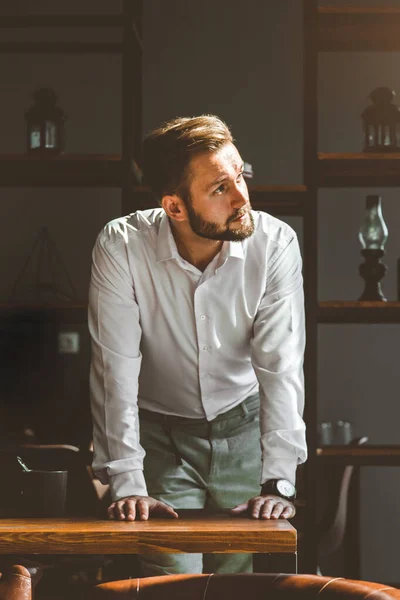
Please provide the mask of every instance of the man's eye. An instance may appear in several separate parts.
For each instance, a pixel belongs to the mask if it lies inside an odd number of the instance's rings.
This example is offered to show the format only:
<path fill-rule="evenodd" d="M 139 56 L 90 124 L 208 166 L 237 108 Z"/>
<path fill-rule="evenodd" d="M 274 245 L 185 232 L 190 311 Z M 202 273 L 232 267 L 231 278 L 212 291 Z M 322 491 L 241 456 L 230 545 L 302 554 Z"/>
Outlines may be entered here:
<path fill-rule="evenodd" d="M 214 192 L 214 193 L 219 194 L 223 193 L 225 190 L 225 184 L 221 184 Z"/>

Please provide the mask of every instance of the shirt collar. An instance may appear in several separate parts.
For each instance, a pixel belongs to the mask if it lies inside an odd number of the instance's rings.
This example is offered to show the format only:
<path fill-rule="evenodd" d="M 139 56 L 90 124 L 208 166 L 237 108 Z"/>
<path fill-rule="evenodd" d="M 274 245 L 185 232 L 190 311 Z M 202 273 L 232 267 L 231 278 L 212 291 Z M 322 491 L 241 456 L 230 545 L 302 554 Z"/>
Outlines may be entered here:
<path fill-rule="evenodd" d="M 166 260 L 179 258 L 179 254 L 177 248 L 175 240 L 172 233 L 168 217 L 164 211 L 162 216 L 157 239 L 156 252 L 157 263 Z M 234 242 L 224 242 L 222 248 L 221 255 L 226 259 L 230 257 L 238 258 L 243 260 L 244 258 L 243 246 L 242 242 Z"/>
<path fill-rule="evenodd" d="M 168 218 L 165 212 L 163 212 L 157 238 L 156 252 L 156 256 L 157 262 L 180 257 L 177 248 L 170 226 Z"/>

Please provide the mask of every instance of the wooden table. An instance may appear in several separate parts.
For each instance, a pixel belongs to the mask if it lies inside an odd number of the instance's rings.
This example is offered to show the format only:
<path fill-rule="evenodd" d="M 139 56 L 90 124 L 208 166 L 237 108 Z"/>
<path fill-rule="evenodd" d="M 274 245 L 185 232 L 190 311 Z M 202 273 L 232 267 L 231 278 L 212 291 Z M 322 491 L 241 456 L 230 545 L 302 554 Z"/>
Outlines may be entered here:
<path fill-rule="evenodd" d="M 58 519 L 0 519 L 0 554 L 128 554 L 161 552 L 176 553 L 186 552 L 195 553 L 253 553 L 254 570 L 261 572 L 278 572 L 297 573 L 297 537 L 295 528 L 286 520 L 253 520 L 249 518 L 231 516 L 225 513 L 218 515 L 180 515 L 179 519 L 153 518 L 146 522 L 118 522 L 90 518 Z"/>

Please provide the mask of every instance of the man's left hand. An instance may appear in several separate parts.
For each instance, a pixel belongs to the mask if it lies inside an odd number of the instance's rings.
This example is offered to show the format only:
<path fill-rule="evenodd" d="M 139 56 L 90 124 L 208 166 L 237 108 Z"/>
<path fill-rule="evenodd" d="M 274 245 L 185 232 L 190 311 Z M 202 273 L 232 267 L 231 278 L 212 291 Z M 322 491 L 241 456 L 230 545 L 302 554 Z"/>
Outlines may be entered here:
<path fill-rule="evenodd" d="M 268 494 L 266 495 L 253 497 L 246 502 L 238 505 L 231 510 L 232 514 L 238 514 L 246 512 L 254 519 L 277 519 L 282 518 L 286 519 L 294 517 L 296 511 L 293 503 L 287 500 L 277 496 Z"/>

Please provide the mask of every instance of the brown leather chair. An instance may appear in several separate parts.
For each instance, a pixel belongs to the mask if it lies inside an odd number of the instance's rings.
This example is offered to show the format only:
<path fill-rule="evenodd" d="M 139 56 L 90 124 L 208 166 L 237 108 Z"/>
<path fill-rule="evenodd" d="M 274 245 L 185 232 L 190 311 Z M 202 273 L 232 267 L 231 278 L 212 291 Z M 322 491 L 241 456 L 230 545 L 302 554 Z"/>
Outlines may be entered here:
<path fill-rule="evenodd" d="M 89 600 L 133 600 L 137 598 L 141 600 L 232 600 L 248 598 L 250 600 L 286 600 L 345 599 L 364 599 L 379 600 L 400 599 L 400 590 L 377 583 L 311 575 L 261 574 L 251 574 L 178 575 L 161 576 L 112 582 L 95 586 L 89 592 Z"/>
<path fill-rule="evenodd" d="M 25 567 L 18 565 L 14 565 L 0 574 L 0 600 L 32 600 L 32 584 L 30 572 Z"/>

